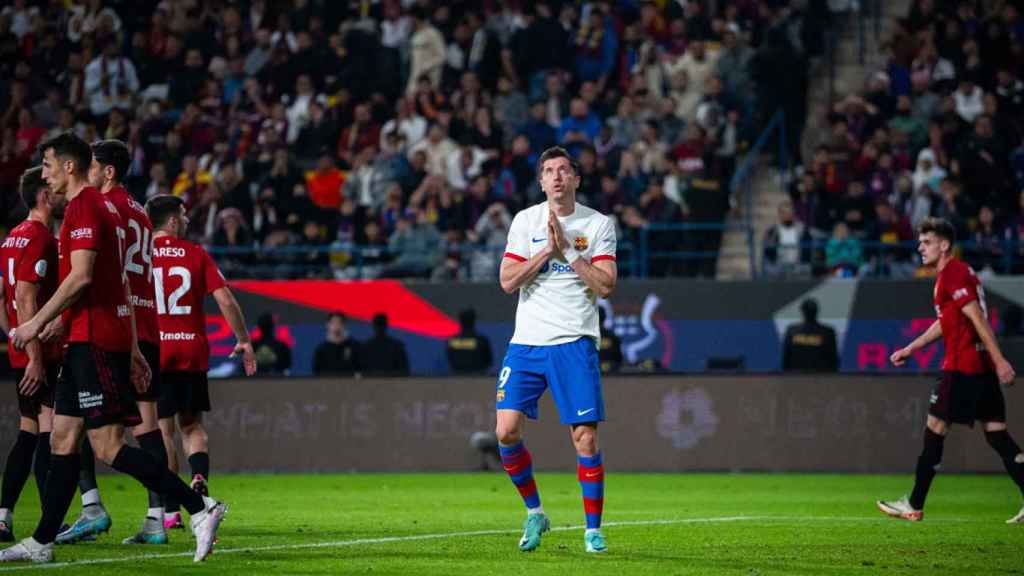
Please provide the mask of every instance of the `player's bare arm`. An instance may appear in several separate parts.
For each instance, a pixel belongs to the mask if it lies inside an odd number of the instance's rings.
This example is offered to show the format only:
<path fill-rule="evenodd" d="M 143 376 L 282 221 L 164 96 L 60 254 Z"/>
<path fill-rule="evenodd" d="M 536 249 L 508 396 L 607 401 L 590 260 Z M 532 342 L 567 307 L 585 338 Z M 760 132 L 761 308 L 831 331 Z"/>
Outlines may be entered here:
<path fill-rule="evenodd" d="M 39 335 L 39 340 L 45 343 L 49 343 L 59 341 L 64 335 L 64 326 L 61 316 L 57 316 L 47 324 Z"/>
<path fill-rule="evenodd" d="M 500 285 L 506 293 L 511 294 L 522 287 L 530 283 L 537 275 L 554 252 L 553 244 L 549 242 L 542 250 L 527 260 L 519 261 L 507 257 L 503 259 L 500 267 L 499 276 Z"/>
<path fill-rule="evenodd" d="M 92 250 L 80 249 L 70 253 L 71 269 L 66 278 L 62 281 L 53 295 L 39 311 L 29 320 L 12 331 L 12 336 L 11 340 L 17 349 L 24 349 L 28 342 L 38 337 L 42 328 L 62 312 L 74 304 L 92 282 L 97 252 Z"/>
<path fill-rule="evenodd" d="M 25 349 L 29 359 L 24 376 L 18 386 L 21 393 L 27 396 L 33 395 L 46 380 L 46 371 L 43 361 L 42 348 L 39 338 L 27 342 Z M 33 282 L 17 281 L 15 288 L 15 302 L 19 325 L 31 319 L 37 313 L 37 297 L 39 290 L 39 286 Z"/>
<path fill-rule="evenodd" d="M 254 352 L 242 310 L 230 289 L 222 286 L 213 292 L 213 296 L 236 338 L 236 345 L 230 356 L 234 357 L 241 355 L 245 372 L 248 377 L 256 373 L 257 365 Z"/>
<path fill-rule="evenodd" d="M 138 339 L 135 313 L 131 294 L 130 286 L 126 279 L 123 283 L 125 292 L 125 301 L 128 305 L 130 325 L 131 327 L 131 352 L 130 379 L 137 392 L 144 393 L 149 387 L 152 376 L 151 368 L 149 366 L 138 345 Z"/>
<path fill-rule="evenodd" d="M 1001 351 L 990 326 L 980 306 L 977 301 L 972 301 L 961 308 L 965 316 L 970 320 L 991 358 L 995 366 L 1000 383 L 1007 386 L 1012 385 L 1015 377 L 1015 371 Z"/>
<path fill-rule="evenodd" d="M 901 366 L 905 364 L 906 359 L 910 357 L 914 352 L 927 346 L 942 337 L 941 321 L 936 320 L 927 330 L 905 347 L 894 352 L 890 357 L 892 364 L 896 366 Z"/>
<path fill-rule="evenodd" d="M 596 263 L 590 263 L 583 258 L 569 245 L 564 233 L 564 229 L 553 212 L 550 212 L 548 220 L 548 237 L 554 239 L 555 249 L 566 259 L 589 289 L 601 298 L 607 298 L 614 290 L 617 280 L 617 266 L 613 260 L 602 260 Z"/>
<path fill-rule="evenodd" d="M 11 328 L 9 324 L 7 319 L 6 314 L 0 314 L 0 329 L 2 329 L 4 333 L 8 333 Z M 4 291 L 0 289 L 0 310 L 3 310 L 5 306 L 5 300 Z"/>

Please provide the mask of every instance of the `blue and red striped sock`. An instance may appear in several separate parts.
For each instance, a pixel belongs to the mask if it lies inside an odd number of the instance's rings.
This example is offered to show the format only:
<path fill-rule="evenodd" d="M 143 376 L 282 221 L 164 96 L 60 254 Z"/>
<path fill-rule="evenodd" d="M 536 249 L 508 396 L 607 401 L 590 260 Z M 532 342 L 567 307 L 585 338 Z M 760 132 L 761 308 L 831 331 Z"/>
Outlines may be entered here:
<path fill-rule="evenodd" d="M 592 457 L 578 456 L 578 477 L 582 492 L 587 529 L 600 529 L 604 498 L 604 468 L 601 454 L 597 453 Z"/>
<path fill-rule="evenodd" d="M 505 446 L 499 445 L 499 450 L 503 466 L 522 497 L 528 510 L 539 509 L 541 505 L 539 495 L 533 475 L 532 460 L 530 453 L 522 441 L 512 446 Z"/>

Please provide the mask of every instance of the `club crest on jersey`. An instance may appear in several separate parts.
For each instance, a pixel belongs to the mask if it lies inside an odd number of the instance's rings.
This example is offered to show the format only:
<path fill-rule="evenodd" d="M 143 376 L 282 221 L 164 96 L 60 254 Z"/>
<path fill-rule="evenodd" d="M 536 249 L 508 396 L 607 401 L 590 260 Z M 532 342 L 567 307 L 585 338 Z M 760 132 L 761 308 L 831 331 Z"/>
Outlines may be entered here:
<path fill-rule="evenodd" d="M 575 237 L 574 242 L 574 249 L 580 252 L 584 251 L 588 248 L 589 244 L 587 237 L 584 235 L 580 235 Z"/>
<path fill-rule="evenodd" d="M 505 398 L 505 390 L 499 389 L 497 392 L 496 397 L 496 401 L 498 402 L 502 402 Z"/>

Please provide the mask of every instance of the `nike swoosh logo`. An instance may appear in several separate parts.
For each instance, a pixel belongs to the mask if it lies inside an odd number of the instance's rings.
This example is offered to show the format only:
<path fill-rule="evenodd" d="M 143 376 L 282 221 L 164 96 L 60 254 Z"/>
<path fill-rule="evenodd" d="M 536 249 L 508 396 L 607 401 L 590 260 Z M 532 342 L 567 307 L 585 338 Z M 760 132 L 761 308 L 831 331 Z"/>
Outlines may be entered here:
<path fill-rule="evenodd" d="M 594 410 L 594 408 L 589 408 L 591 409 L 583 410 L 577 410 L 577 416 L 582 416 Z"/>
<path fill-rule="evenodd" d="M 545 238 L 532 238 L 532 242 L 536 243 L 545 241 L 547 239 Z"/>
<path fill-rule="evenodd" d="M 597 473 L 587 473 L 586 472 L 585 477 L 590 478 L 594 478 L 599 476 L 601 474 Z"/>

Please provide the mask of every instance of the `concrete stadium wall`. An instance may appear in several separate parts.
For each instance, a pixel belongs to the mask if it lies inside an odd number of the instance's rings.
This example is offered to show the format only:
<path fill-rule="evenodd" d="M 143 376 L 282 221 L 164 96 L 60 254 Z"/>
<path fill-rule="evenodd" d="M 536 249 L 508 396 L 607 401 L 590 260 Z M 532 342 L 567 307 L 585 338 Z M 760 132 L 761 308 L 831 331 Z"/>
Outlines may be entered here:
<path fill-rule="evenodd" d="M 875 473 L 910 473 L 919 452 L 931 381 L 928 377 L 832 376 L 764 377 L 752 376 L 606 378 L 604 384 L 608 420 L 601 428 L 601 442 L 609 470 L 672 472 L 711 471 L 821 471 Z M 490 378 L 448 379 L 343 380 L 277 379 L 211 381 L 213 411 L 208 418 L 213 466 L 216 471 L 314 472 L 319 471 L 457 471 L 474 469 L 481 460 L 467 442 L 473 431 L 494 429 L 494 381 Z M 540 421 L 527 424 L 526 438 L 538 470 L 573 470 L 575 461 L 567 429 L 559 424 L 555 407 L 545 394 Z M 1001 463 L 984 441 L 980 429 L 955 428 L 946 446 L 943 471 L 1002 471 Z M 1005 388 L 1010 423 L 1024 421 L 1022 392 Z M 4 410 L 3 434 L 9 442 L 17 422 Z"/>

